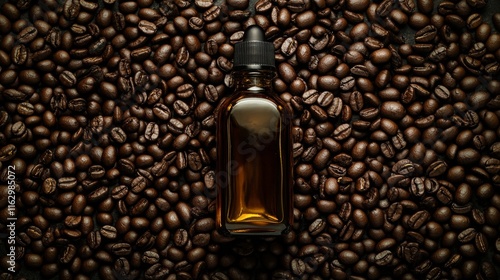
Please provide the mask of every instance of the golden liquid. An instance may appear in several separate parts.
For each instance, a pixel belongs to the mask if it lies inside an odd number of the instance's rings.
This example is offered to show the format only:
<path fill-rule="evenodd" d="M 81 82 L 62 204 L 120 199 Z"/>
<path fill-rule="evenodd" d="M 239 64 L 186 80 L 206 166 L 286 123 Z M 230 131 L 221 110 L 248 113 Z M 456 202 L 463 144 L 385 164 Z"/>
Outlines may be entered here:
<path fill-rule="evenodd" d="M 290 129 L 287 123 L 284 106 L 263 94 L 257 94 L 248 92 L 221 108 L 218 122 L 218 169 L 216 173 L 227 173 L 227 180 L 219 180 L 218 187 L 218 226 L 232 234 L 279 234 L 290 225 L 291 210 L 290 195 L 291 181 L 290 177 L 291 163 L 290 152 L 291 142 Z"/>

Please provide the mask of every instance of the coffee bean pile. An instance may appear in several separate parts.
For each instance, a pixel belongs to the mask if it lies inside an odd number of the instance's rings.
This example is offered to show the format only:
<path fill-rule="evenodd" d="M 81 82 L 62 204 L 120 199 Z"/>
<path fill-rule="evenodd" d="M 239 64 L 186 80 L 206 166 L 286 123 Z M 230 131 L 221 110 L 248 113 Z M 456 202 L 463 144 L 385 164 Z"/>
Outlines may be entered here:
<path fill-rule="evenodd" d="M 498 279 L 500 260 L 500 79 L 500 13 L 484 16 L 495 0 L 329 0 L 228 0 L 221 3 L 210 0 L 140 0 L 134 1 L 94 0 L 11 0 L 0 6 L 0 182 L 0 229 L 6 232 L 8 170 L 16 169 L 16 275 L 8 272 L 7 255 L 2 254 L 0 279 L 428 279 Z M 259 24 L 276 49 L 277 76 L 272 86 L 293 111 L 294 223 L 289 233 L 277 238 L 230 238 L 215 232 L 215 111 L 220 101 L 231 94 L 234 44 L 241 41 L 246 26 Z M 7 242 L 2 236 L 2 253 Z"/>

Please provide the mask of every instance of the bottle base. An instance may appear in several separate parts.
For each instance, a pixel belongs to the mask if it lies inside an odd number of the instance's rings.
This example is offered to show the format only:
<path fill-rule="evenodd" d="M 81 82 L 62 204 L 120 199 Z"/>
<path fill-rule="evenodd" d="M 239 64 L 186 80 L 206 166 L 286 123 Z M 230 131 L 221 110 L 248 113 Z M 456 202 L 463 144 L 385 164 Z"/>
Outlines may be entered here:
<path fill-rule="evenodd" d="M 288 233 L 291 228 L 284 224 L 257 225 L 253 225 L 237 223 L 236 224 L 232 223 L 233 224 L 228 224 L 224 227 L 218 228 L 219 233 L 225 236 L 277 236 Z"/>

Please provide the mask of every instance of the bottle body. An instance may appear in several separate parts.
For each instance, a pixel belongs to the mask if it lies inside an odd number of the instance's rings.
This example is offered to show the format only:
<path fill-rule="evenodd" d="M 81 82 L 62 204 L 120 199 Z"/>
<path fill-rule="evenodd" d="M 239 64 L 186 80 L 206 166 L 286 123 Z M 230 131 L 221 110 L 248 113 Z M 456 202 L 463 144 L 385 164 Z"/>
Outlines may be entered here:
<path fill-rule="evenodd" d="M 272 92 L 269 75 L 243 73 L 235 78 L 235 83 L 239 77 L 247 82 L 240 83 L 233 95 L 222 103 L 217 114 L 217 166 L 216 171 L 217 197 L 217 227 L 223 234 L 238 235 L 279 235 L 288 229 L 292 221 L 292 193 L 291 118 L 288 106 Z"/>

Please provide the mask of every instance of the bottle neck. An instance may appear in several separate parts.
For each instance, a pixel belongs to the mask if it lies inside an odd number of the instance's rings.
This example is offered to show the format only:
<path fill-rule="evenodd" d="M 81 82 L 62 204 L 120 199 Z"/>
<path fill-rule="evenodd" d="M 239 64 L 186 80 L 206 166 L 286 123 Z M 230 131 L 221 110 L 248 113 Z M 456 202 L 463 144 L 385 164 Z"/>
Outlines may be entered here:
<path fill-rule="evenodd" d="M 235 90 L 261 90 L 270 91 L 272 88 L 272 80 L 276 75 L 275 71 L 267 70 L 252 71 L 244 70 L 239 70 L 232 73 L 234 81 L 235 86 Z"/>

